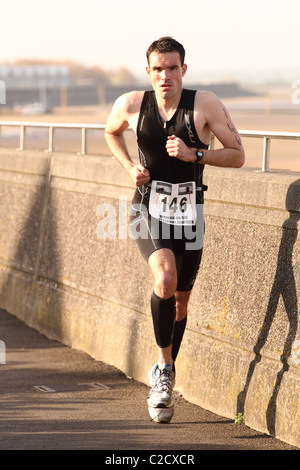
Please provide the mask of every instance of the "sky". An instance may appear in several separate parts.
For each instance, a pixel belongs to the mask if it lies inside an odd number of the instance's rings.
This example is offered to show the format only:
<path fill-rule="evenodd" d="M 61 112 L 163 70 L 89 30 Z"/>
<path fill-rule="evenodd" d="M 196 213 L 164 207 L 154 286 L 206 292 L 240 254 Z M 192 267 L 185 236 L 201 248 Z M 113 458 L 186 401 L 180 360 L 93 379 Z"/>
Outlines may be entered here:
<path fill-rule="evenodd" d="M 212 79 L 234 79 L 242 76 L 251 78 L 268 74 L 291 74 L 290 80 L 300 79 L 300 37 L 299 30 L 300 0 L 190 0 L 7 0 L 3 0 L 1 5 L 0 52 L 0 63 L 13 61 L 22 58 L 38 58 L 60 60 L 71 60 L 90 65 L 97 65 L 106 70 L 115 70 L 122 66 L 126 67 L 140 80 L 147 80 L 145 51 L 152 41 L 166 35 L 171 35 L 185 46 L 188 71 L 185 80 L 194 82 Z"/>

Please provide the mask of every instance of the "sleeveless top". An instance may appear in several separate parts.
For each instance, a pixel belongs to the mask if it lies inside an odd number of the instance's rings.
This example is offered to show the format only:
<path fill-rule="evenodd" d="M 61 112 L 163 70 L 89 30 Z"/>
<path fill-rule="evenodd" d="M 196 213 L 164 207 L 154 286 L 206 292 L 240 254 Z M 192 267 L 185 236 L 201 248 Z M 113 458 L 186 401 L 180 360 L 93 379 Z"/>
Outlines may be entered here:
<path fill-rule="evenodd" d="M 197 148 L 207 149 L 208 145 L 205 144 L 198 138 L 194 123 L 194 119 L 193 115 L 196 90 L 183 89 L 180 101 L 177 110 L 169 121 L 164 122 L 159 112 L 154 91 L 146 91 L 143 98 L 140 111 L 137 128 L 137 142 L 138 146 L 140 163 L 149 170 L 151 179 L 173 183 L 180 183 L 190 181 L 195 181 L 198 190 L 202 191 L 206 189 L 202 184 L 202 178 L 204 166 L 193 162 L 184 162 L 175 157 L 170 157 L 167 152 L 166 148 L 167 136 L 175 135 L 183 140 L 187 146 Z"/>

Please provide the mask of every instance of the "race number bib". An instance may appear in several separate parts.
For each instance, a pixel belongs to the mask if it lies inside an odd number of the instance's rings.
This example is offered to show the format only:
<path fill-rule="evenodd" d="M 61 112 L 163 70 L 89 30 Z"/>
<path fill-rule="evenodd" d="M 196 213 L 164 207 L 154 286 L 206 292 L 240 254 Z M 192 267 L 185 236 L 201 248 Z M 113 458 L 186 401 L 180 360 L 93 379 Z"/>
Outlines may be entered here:
<path fill-rule="evenodd" d="M 156 180 L 152 182 L 149 205 L 149 211 L 151 216 L 165 223 L 173 225 L 195 225 L 197 216 L 196 211 L 196 189 L 195 182 L 190 182 L 173 184 Z"/>

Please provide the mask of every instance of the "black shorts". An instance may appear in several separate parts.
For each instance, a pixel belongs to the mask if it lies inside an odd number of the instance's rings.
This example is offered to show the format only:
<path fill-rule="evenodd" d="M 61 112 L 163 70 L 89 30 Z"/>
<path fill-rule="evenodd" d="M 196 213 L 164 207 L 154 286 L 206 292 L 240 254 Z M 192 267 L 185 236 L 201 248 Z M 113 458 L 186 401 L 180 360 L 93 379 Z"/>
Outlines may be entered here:
<path fill-rule="evenodd" d="M 149 213 L 148 207 L 149 203 L 150 191 L 148 187 L 137 188 L 133 198 L 130 210 L 130 223 L 131 235 L 135 240 L 142 255 L 147 262 L 151 254 L 155 251 L 162 248 L 167 248 L 173 251 L 176 261 L 178 279 L 177 288 L 178 291 L 190 291 L 194 285 L 201 261 L 202 253 L 204 229 L 203 214 L 203 199 L 197 203 L 197 224 L 194 226 L 180 226 L 170 225 L 153 218 Z"/>

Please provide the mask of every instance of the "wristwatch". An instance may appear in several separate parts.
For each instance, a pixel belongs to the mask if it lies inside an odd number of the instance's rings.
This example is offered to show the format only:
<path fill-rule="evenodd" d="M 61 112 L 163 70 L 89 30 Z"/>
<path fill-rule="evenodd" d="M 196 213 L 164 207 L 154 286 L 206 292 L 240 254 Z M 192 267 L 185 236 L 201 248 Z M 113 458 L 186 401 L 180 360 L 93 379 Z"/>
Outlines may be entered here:
<path fill-rule="evenodd" d="M 202 159 L 204 155 L 203 151 L 201 149 L 197 149 L 196 152 L 196 158 L 195 163 L 199 163 Z"/>

